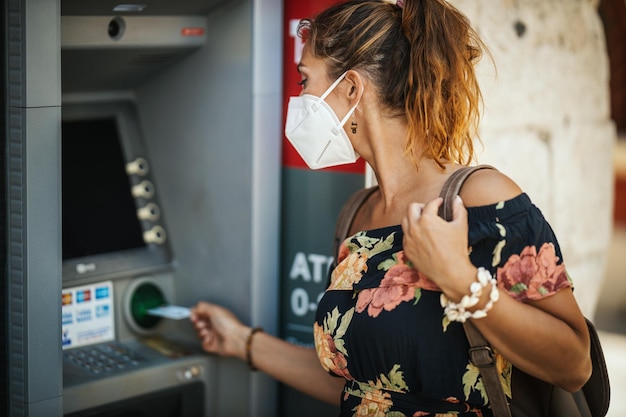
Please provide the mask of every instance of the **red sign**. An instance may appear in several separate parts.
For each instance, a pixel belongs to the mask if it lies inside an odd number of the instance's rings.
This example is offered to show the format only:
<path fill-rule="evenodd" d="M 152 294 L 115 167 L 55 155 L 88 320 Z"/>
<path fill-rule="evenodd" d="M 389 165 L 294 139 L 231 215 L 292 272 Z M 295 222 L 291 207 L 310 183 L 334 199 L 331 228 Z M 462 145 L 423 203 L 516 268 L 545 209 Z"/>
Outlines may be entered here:
<path fill-rule="evenodd" d="M 283 127 L 285 119 L 289 97 L 300 95 L 301 86 L 297 84 L 302 80 L 296 69 L 300 59 L 303 45 L 303 41 L 297 35 L 297 26 L 301 19 L 311 17 L 328 7 L 338 2 L 337 0 L 284 0 L 284 42 L 283 49 L 284 53 L 283 74 Z M 295 168 L 309 168 L 288 140 L 283 135 L 283 166 Z M 328 168 L 324 171 L 347 172 L 365 174 L 365 164 L 361 157 L 356 163 Z"/>

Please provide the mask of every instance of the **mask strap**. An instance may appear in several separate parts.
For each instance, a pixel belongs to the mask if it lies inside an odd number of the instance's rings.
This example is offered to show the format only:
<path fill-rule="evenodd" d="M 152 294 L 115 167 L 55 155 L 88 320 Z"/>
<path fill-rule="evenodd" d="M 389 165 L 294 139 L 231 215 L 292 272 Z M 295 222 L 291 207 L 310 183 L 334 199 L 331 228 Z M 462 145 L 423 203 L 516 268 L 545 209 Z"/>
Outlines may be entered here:
<path fill-rule="evenodd" d="M 346 70 L 339 78 L 324 92 L 322 96 L 320 96 L 318 101 L 323 101 L 334 89 L 345 77 L 347 73 L 347 71 Z M 339 125 L 343 127 L 344 125 L 355 110 L 359 104 L 360 100 L 349 110 L 349 111 L 343 119 L 341 121 Z M 362 87 L 362 91 L 363 93 L 363 89 Z"/>
<path fill-rule="evenodd" d="M 323 101 L 334 89 L 345 77 L 347 73 L 347 71 L 346 71 L 326 90 L 320 98 L 319 96 L 319 101 Z"/>
<path fill-rule="evenodd" d="M 343 119 L 341 120 L 340 125 L 342 128 L 348 119 L 350 117 L 357 107 L 360 101 L 360 99 L 349 111 Z"/>

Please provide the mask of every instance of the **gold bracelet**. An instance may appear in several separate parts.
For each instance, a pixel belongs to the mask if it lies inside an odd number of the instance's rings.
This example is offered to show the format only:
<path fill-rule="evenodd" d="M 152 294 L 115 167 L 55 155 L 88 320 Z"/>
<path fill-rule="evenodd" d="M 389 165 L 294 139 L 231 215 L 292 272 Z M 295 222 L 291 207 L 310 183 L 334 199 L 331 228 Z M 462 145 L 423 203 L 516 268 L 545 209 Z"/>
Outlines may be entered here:
<path fill-rule="evenodd" d="M 264 331 L 263 328 L 259 327 L 256 327 L 252 328 L 246 340 L 246 361 L 251 371 L 256 371 L 257 369 L 254 365 L 252 360 L 251 347 L 253 337 L 257 332 L 261 332 Z"/>

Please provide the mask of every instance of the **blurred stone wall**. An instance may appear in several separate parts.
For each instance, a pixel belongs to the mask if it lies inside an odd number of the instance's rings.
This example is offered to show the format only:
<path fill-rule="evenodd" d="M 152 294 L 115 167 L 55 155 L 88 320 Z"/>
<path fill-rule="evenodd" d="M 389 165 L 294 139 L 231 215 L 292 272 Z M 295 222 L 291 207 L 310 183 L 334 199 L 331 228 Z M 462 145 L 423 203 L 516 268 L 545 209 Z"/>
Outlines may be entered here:
<path fill-rule="evenodd" d="M 452 0 L 454 4 L 467 15 L 489 49 L 479 66 L 479 72 L 485 105 L 480 134 L 483 146 L 477 145 L 477 162 L 493 164 L 520 184 L 542 211 L 556 232 L 568 270 L 575 284 L 575 295 L 585 315 L 592 318 L 601 288 L 612 230 L 613 180 L 613 149 L 616 138 L 615 128 L 610 116 L 609 68 L 602 23 L 599 17 L 597 0 Z"/>

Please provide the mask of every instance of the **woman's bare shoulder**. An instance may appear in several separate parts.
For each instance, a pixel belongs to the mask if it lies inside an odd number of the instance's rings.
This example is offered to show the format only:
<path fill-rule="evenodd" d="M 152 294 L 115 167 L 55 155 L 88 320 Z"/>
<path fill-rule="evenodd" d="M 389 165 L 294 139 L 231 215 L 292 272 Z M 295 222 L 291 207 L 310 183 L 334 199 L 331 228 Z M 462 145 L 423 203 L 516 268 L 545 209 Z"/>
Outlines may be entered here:
<path fill-rule="evenodd" d="M 461 189 L 460 194 L 466 207 L 475 207 L 495 204 L 499 202 L 509 200 L 520 195 L 523 191 L 513 180 L 501 172 L 495 169 L 480 169 L 471 174 L 466 180 Z"/>

